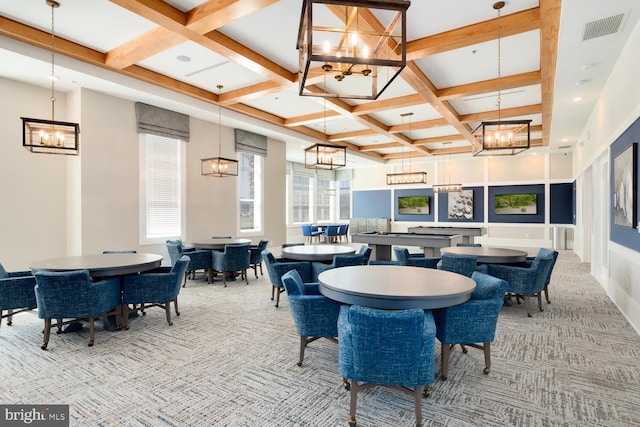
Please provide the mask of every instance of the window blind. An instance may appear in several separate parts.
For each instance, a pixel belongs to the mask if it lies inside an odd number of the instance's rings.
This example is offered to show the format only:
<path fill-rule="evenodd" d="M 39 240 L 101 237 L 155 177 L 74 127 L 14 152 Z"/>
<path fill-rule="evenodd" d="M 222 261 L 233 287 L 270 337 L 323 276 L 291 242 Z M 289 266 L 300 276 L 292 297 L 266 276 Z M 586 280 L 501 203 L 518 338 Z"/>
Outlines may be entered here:
<path fill-rule="evenodd" d="M 187 115 L 146 104 L 138 102 L 135 105 L 137 124 L 137 132 L 178 139 L 184 141 L 189 141 L 190 134 L 189 121 L 189 116 Z"/>
<path fill-rule="evenodd" d="M 267 137 L 262 135 L 257 134 L 239 129 L 234 129 L 235 139 L 235 148 L 237 152 L 244 152 L 264 157 L 267 157 Z"/>

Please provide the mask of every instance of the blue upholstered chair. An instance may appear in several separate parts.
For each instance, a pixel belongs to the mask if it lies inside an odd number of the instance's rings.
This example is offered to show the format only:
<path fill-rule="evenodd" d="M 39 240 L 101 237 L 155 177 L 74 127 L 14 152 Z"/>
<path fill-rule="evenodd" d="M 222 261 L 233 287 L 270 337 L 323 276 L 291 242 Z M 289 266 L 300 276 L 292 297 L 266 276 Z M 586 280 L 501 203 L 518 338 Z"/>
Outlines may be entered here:
<path fill-rule="evenodd" d="M 338 323 L 339 359 L 339 372 L 346 380 L 350 380 L 351 398 L 349 425 L 356 426 L 357 391 L 360 387 L 359 382 L 364 382 L 368 385 L 381 384 L 410 387 L 414 387 L 416 426 L 421 426 L 422 415 L 421 408 L 421 392 L 423 388 L 427 393 L 428 385 L 433 382 L 435 373 L 434 360 L 434 350 L 436 329 L 431 312 L 419 309 L 399 310 L 381 310 L 358 306 L 345 306 L 341 308 Z"/>
<path fill-rule="evenodd" d="M 448 271 L 464 275 L 468 277 L 471 277 L 474 271 L 479 271 L 485 273 L 487 272 L 486 265 L 482 265 L 478 266 L 476 256 L 468 255 L 453 254 L 443 253 L 441 261 L 437 263 L 437 268 L 441 270 Z"/>
<path fill-rule="evenodd" d="M 225 246 L 224 251 L 211 251 L 212 261 L 212 268 L 214 271 L 222 273 L 224 286 L 226 287 L 226 281 L 227 273 L 234 273 L 239 271 L 241 273 L 241 277 L 248 285 L 247 270 L 250 266 L 250 257 L 249 244 L 230 244 Z"/>
<path fill-rule="evenodd" d="M 305 237 L 305 241 L 307 241 L 312 244 L 314 240 L 318 240 L 319 241 L 321 233 L 321 231 L 319 231 L 317 227 L 315 227 L 310 224 L 305 224 L 301 226 L 303 235 Z"/>
<path fill-rule="evenodd" d="M 554 261 L 553 251 L 548 249 L 541 248 L 535 258 L 529 265 L 524 267 L 493 264 L 488 264 L 488 274 L 502 279 L 508 282 L 507 294 L 515 295 L 518 299 L 523 297 L 528 316 L 532 316 L 530 305 L 530 297 L 536 296 L 538 300 L 538 306 L 540 311 L 544 311 L 542 306 L 541 295 Z"/>
<path fill-rule="evenodd" d="M 310 262 L 288 261 L 276 259 L 271 252 L 267 250 L 263 250 L 261 254 L 267 268 L 268 274 L 272 285 L 271 300 L 277 299 L 275 306 L 278 307 L 279 305 L 280 294 L 285 291 L 281 279 L 284 274 L 291 270 L 297 270 L 303 281 L 303 282 L 307 283 L 311 282 L 311 266 Z"/>
<path fill-rule="evenodd" d="M 257 245 L 251 245 L 249 251 L 250 249 L 250 268 L 253 268 L 256 279 L 258 279 L 258 266 L 260 269 L 260 275 L 263 276 L 262 261 L 262 251 L 266 249 L 269 242 L 269 240 L 262 239 Z"/>
<path fill-rule="evenodd" d="M 484 374 L 489 374 L 491 365 L 490 346 L 495 338 L 495 334 L 498 317 L 503 304 L 503 300 L 508 284 L 503 280 L 478 272 L 473 272 L 471 277 L 476 283 L 476 288 L 467 302 L 454 306 L 433 311 L 436 328 L 436 336 L 441 344 L 441 380 L 447 380 L 450 351 L 457 343 L 461 345 L 464 353 L 467 353 L 465 345 L 483 350 L 485 363 Z"/>
<path fill-rule="evenodd" d="M 337 240 L 339 228 L 339 225 L 335 224 L 333 225 L 327 225 L 322 233 L 324 237 L 326 242 L 331 243 L 335 242 Z"/>
<path fill-rule="evenodd" d="M 12 325 L 12 316 L 21 312 L 36 308 L 36 301 L 34 289 L 36 282 L 34 277 L 30 271 L 25 271 L 7 272 L 4 267 L 0 263 L 0 326 L 3 318 L 7 318 L 7 325 Z M 7 309 L 7 315 L 3 312 Z"/>
<path fill-rule="evenodd" d="M 304 284 L 297 270 L 292 270 L 282 275 L 282 281 L 287 293 L 292 315 L 295 323 L 297 332 L 300 336 L 299 358 L 296 365 L 301 366 L 304 359 L 305 349 L 308 344 L 320 338 L 327 338 L 333 340 L 338 336 L 337 323 L 340 310 L 340 304 L 320 294 L 317 283 L 309 284 Z"/>
<path fill-rule="evenodd" d="M 318 275 L 324 271 L 335 268 L 350 266 L 367 265 L 368 261 L 368 257 L 364 255 L 358 254 L 353 255 L 334 255 L 333 260 L 331 264 L 326 264 L 319 262 L 312 262 L 311 265 L 312 272 L 311 281 L 317 280 Z"/>
<path fill-rule="evenodd" d="M 93 347 L 94 341 L 94 319 L 108 315 L 115 310 L 116 325 L 121 325 L 120 310 L 117 309 L 121 302 L 121 293 L 120 278 L 113 278 L 92 282 L 88 270 L 77 270 L 64 272 L 51 272 L 43 271 L 35 273 L 36 284 L 34 288 L 38 311 L 38 317 L 44 320 L 44 336 L 41 348 L 45 350 L 48 345 L 53 318 L 57 320 L 56 324 L 59 334 L 63 325 L 82 320 L 88 321 L 90 326 L 90 337 L 88 345 Z M 74 319 L 67 321 L 63 319 Z"/>
<path fill-rule="evenodd" d="M 441 258 L 436 258 L 421 256 L 418 254 L 410 254 L 406 248 L 397 247 L 393 247 L 395 257 L 397 261 L 403 265 L 420 267 L 429 268 L 435 269 L 438 262 Z"/>
<path fill-rule="evenodd" d="M 347 232 L 349 224 L 340 224 L 338 228 L 337 235 L 337 240 L 340 241 L 347 241 Z"/>
<path fill-rule="evenodd" d="M 544 291 L 545 297 L 547 304 L 551 303 L 549 295 L 548 286 L 550 284 L 551 276 L 557 260 L 558 255 L 558 251 L 545 249 L 545 251 L 551 251 L 553 257 L 553 261 L 550 268 L 545 281 Z M 530 267 L 535 257 L 527 257 L 527 260 L 523 262 L 520 266 L 525 267 Z M 542 250 L 541 248 L 538 253 Z"/>
<path fill-rule="evenodd" d="M 171 302 L 173 302 L 176 315 L 180 315 L 177 298 L 180 291 L 183 278 L 190 261 L 188 255 L 183 255 L 180 259 L 175 262 L 172 267 L 161 267 L 151 271 L 139 274 L 123 276 L 122 281 L 122 300 L 123 306 L 124 328 L 128 330 L 129 304 L 131 304 L 135 307 L 134 311 L 141 311 L 145 314 L 144 309 L 151 307 L 159 307 L 165 310 L 167 323 L 171 326 L 173 325 L 171 318 Z"/>
<path fill-rule="evenodd" d="M 201 269 L 205 271 L 207 275 L 207 280 L 209 284 L 213 281 L 212 260 L 211 250 L 190 249 L 185 251 L 185 246 L 183 245 L 181 240 L 167 240 L 166 243 L 172 266 L 186 253 L 189 257 L 190 261 L 185 274 L 183 285 L 185 287 L 188 274 L 191 273 L 193 278 L 195 278 L 195 271 Z"/>

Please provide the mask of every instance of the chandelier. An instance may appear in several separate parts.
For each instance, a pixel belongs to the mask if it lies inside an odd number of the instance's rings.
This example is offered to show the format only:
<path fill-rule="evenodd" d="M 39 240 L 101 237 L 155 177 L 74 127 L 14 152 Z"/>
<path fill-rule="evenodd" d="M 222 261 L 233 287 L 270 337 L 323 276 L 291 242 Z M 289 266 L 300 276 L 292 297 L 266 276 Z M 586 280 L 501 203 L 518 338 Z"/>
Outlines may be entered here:
<path fill-rule="evenodd" d="M 221 157 L 222 126 L 221 125 L 221 103 L 220 96 L 223 85 L 217 85 L 218 93 L 218 157 L 201 159 L 201 174 L 205 176 L 219 177 L 238 176 L 238 160 L 226 158 Z"/>
<path fill-rule="evenodd" d="M 55 81 L 57 77 L 55 75 L 55 40 L 54 9 L 61 5 L 55 0 L 46 0 L 46 4 L 51 7 L 51 94 L 50 98 L 51 104 L 51 120 L 29 118 L 21 117 L 23 124 L 23 147 L 34 153 L 41 153 L 71 155 L 79 155 L 79 123 L 55 121 Z"/>
<path fill-rule="evenodd" d="M 446 165 L 446 171 L 448 175 L 447 179 L 444 184 L 438 184 L 432 186 L 434 193 L 441 193 L 458 192 L 462 191 L 462 184 L 457 184 L 451 183 L 450 174 L 450 167 L 449 160 L 450 150 L 447 150 L 447 157 L 445 165 Z M 446 146 L 445 147 L 449 146 L 452 142 L 446 142 L 442 144 Z"/>
<path fill-rule="evenodd" d="M 326 142 L 313 145 L 304 149 L 305 157 L 305 168 L 314 169 L 321 169 L 332 170 L 346 166 L 346 147 L 332 144 Z M 324 112 L 323 131 L 325 138 L 327 138 L 326 119 L 326 99 L 323 100 L 324 106 Z"/>
<path fill-rule="evenodd" d="M 304 96 L 313 96 L 337 98 L 376 99 L 399 74 L 406 64 L 406 13 L 411 1 L 399 0 L 371 0 L 367 1 L 329 0 L 303 0 L 297 47 L 299 51 L 299 95 Z M 326 76 L 333 77 L 325 80 Z"/>
<path fill-rule="evenodd" d="M 409 148 L 409 171 L 404 173 L 404 154 L 402 157 L 401 173 L 397 173 L 387 174 L 387 185 L 412 184 L 423 184 L 427 182 L 427 172 L 412 172 L 411 167 L 411 148 Z M 402 120 L 402 129 L 404 129 L 404 118 L 409 116 L 409 140 L 411 140 L 411 118 L 413 114 L 412 112 L 401 114 Z"/>
<path fill-rule="evenodd" d="M 498 13 L 498 51 L 497 55 L 498 83 L 497 105 L 498 121 L 483 121 L 473 132 L 473 145 L 472 150 L 473 156 L 484 155 L 495 155 L 499 156 L 510 155 L 515 155 L 530 148 L 530 124 L 532 120 L 501 120 L 501 92 L 500 88 L 501 70 L 501 30 L 500 11 L 505 5 L 504 1 L 495 2 L 493 7 Z"/>

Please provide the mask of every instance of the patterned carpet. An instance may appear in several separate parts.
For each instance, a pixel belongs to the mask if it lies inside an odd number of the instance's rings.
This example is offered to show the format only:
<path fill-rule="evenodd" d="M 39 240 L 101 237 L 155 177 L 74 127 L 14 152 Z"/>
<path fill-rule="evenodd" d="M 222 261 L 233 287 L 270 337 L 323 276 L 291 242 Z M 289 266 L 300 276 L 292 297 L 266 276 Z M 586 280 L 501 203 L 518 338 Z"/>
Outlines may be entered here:
<path fill-rule="evenodd" d="M 249 286 L 237 281 L 224 288 L 217 282 L 211 286 L 198 279 L 189 281 L 179 298 L 182 313 L 169 328 L 160 309 L 150 309 L 147 315 L 133 320 L 129 331 L 109 332 L 97 330 L 95 347 L 87 347 L 88 331 L 52 336 L 48 351 L 39 350 L 42 323 L 34 312 L 15 315 L 13 327 L 3 324 L 0 330 L 0 403 L 70 404 L 71 426 L 347 426 L 350 394 L 343 390 L 337 368 L 337 345 L 324 339 L 310 345 L 302 368 L 295 366 L 299 343 L 285 294 L 277 310 L 269 299 L 270 287 L 267 276 L 256 280 L 251 277 Z M 483 355 L 472 348 L 466 356 L 457 347 L 451 358 L 448 381 L 435 380 L 431 397 L 423 400 L 424 426 L 640 426 L 640 339 L 592 277 L 587 264 L 581 264 L 573 252 L 563 251 L 559 257 L 550 287 L 552 303 L 529 319 L 523 306 L 503 307 L 492 352 L 492 371 L 488 376 L 482 375 Z M 358 426 L 414 426 L 412 397 L 392 388 L 376 387 L 359 395 Z"/>

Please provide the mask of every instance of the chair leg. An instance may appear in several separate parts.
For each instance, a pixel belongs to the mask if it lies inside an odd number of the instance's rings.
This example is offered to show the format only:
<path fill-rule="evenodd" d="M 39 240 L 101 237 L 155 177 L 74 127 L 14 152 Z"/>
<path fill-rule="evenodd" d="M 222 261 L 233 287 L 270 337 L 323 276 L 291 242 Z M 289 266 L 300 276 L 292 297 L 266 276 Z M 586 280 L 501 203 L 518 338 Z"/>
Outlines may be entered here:
<path fill-rule="evenodd" d="M 243 269 L 245 270 L 242 270 L 242 274 L 241 277 L 243 277 L 247 285 L 248 283 L 249 285 L 248 278 L 247 269 Z M 257 279 L 257 275 L 256 273 L 256 277 Z"/>
<path fill-rule="evenodd" d="M 43 343 L 41 346 L 41 350 L 46 350 L 47 348 L 50 337 L 51 323 L 51 319 L 45 319 L 44 323 L 43 338 Z"/>
<path fill-rule="evenodd" d="M 122 328 L 122 312 L 123 308 L 121 303 L 115 308 L 115 316 L 116 330 L 121 330 Z"/>
<path fill-rule="evenodd" d="M 226 280 L 226 272 L 222 272 L 223 279 L 223 283 L 224 287 L 227 287 Z"/>
<path fill-rule="evenodd" d="M 262 263 L 261 261 L 258 265 L 260 269 L 260 275 L 263 276 L 263 272 Z"/>
<path fill-rule="evenodd" d="M 171 319 L 171 311 L 170 302 L 168 302 L 164 304 L 164 306 L 166 315 L 166 319 L 169 326 L 173 326 L 173 323 Z"/>
<path fill-rule="evenodd" d="M 448 367 L 450 351 L 450 345 L 442 343 L 441 344 L 441 380 L 446 381 L 448 376 Z"/>
<path fill-rule="evenodd" d="M 184 277 L 184 279 L 182 287 L 184 288 L 186 286 L 187 278 L 189 274 L 188 270 L 187 272 L 186 270 Z"/>
<path fill-rule="evenodd" d="M 544 290 L 545 297 L 547 304 L 550 304 L 551 302 L 549 296 L 548 285 L 545 285 Z"/>
<path fill-rule="evenodd" d="M 276 287 L 272 285 L 271 299 L 272 301 L 274 300 Z"/>
<path fill-rule="evenodd" d="M 301 366 L 304 359 L 305 347 L 306 349 L 307 341 L 307 336 L 300 336 L 300 350 L 299 359 L 296 364 L 298 365 L 296 366 Z"/>
<path fill-rule="evenodd" d="M 212 268 L 208 268 L 210 269 L 207 269 L 208 281 L 209 284 L 213 283 L 214 272 Z"/>
<path fill-rule="evenodd" d="M 357 425 L 356 418 L 357 396 L 358 382 L 352 379 L 351 383 L 350 406 L 350 416 L 348 422 L 351 427 L 355 427 Z"/>
<path fill-rule="evenodd" d="M 528 317 L 532 317 L 530 306 L 530 296 L 526 295 L 528 296 L 523 296 L 523 298 L 525 302 L 525 306 L 527 311 Z"/>
<path fill-rule="evenodd" d="M 180 314 L 178 307 L 178 302 L 177 297 L 173 300 L 174 304 L 174 307 L 176 315 L 176 316 L 180 316 L 181 312 Z"/>
<path fill-rule="evenodd" d="M 129 320 L 129 305 L 127 304 L 123 304 L 123 317 L 124 329 L 127 330 L 129 329 L 128 318 Z"/>
<path fill-rule="evenodd" d="M 7 321 L 7 325 L 10 326 L 12 325 L 12 316 L 13 310 L 8 310 Z M 2 313 L 0 310 L 0 323 L 1 321 L 1 317 Z"/>
<path fill-rule="evenodd" d="M 258 279 L 258 264 L 254 264 L 252 268 L 254 269 L 255 278 Z"/>
<path fill-rule="evenodd" d="M 94 345 L 94 337 L 95 331 L 94 318 L 90 316 L 89 321 L 90 333 L 90 337 L 88 345 L 90 347 Z"/>
<path fill-rule="evenodd" d="M 283 290 L 282 288 L 278 288 L 277 291 L 276 298 L 276 302 L 275 307 L 279 307 L 280 294 L 284 291 Z"/>
<path fill-rule="evenodd" d="M 415 411 L 416 423 L 416 427 L 422 427 L 422 421 L 421 402 L 422 388 L 419 386 L 415 386 L 414 389 L 414 401 Z"/>
<path fill-rule="evenodd" d="M 483 344 L 484 356 L 485 363 L 485 367 L 482 372 L 486 375 L 490 373 L 491 364 L 490 349 L 490 342 L 486 342 Z"/>
<path fill-rule="evenodd" d="M 544 311 L 542 304 L 542 293 L 541 291 L 537 293 L 538 307 L 540 312 Z"/>

